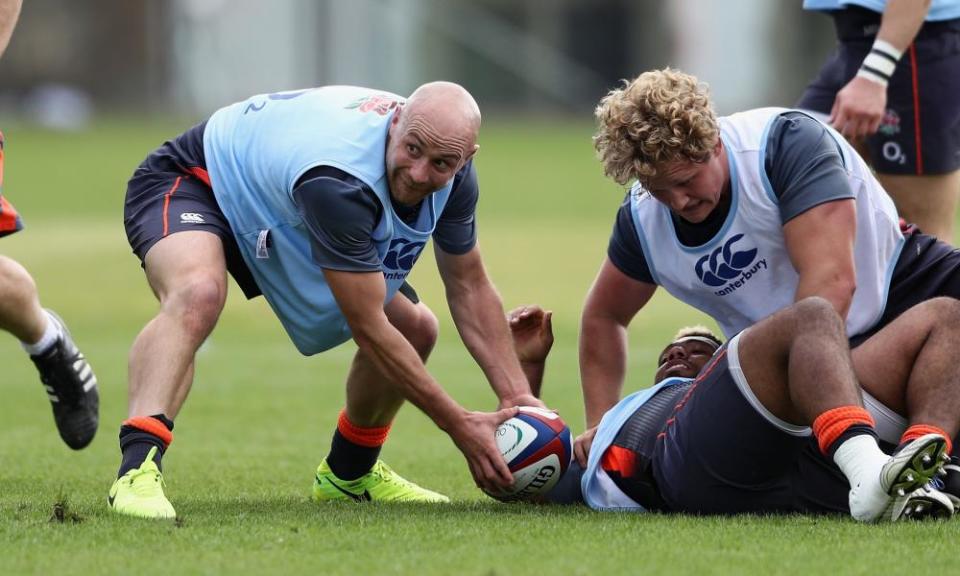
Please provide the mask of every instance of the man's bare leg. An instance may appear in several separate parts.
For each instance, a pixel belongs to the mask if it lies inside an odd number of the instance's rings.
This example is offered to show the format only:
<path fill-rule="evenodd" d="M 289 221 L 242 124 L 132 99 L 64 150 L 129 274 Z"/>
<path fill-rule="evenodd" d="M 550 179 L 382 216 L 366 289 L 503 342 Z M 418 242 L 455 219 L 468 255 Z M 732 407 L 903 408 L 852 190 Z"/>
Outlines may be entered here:
<path fill-rule="evenodd" d="M 363 352 L 357 351 L 346 384 L 346 407 L 340 416 L 329 454 L 318 469 L 313 491 L 314 499 L 321 501 L 348 497 L 357 500 L 369 499 L 429 502 L 446 502 L 449 498 L 410 483 L 386 468 L 379 469 L 384 478 L 377 480 L 377 474 L 367 474 L 372 471 L 377 472 L 377 461 L 394 417 L 405 400 L 396 386 L 381 373 Z M 438 325 L 436 318 L 425 304 L 415 304 L 402 294 L 398 294 L 384 309 L 390 322 L 410 343 L 425 363 L 437 339 Z"/>
<path fill-rule="evenodd" d="M 953 504 L 940 493 L 929 493 L 922 488 L 942 466 L 941 458 L 950 440 L 942 431 L 932 429 L 916 435 L 899 453 L 889 457 L 880 450 L 872 417 L 863 407 L 842 321 L 827 301 L 819 298 L 808 298 L 759 322 L 744 333 L 739 343 L 739 355 L 744 376 L 759 402 L 776 417 L 797 424 L 811 424 L 823 455 L 833 459 L 847 478 L 851 488 L 849 499 L 851 515 L 858 520 L 897 519 L 916 512 L 926 513 L 935 508 L 938 512 L 953 514 Z"/>
<path fill-rule="evenodd" d="M 8 257 L 0 256 L 0 328 L 10 333 L 22 342 L 33 343 L 40 339 L 47 325 L 47 318 L 41 307 L 35 283 L 33 279 L 23 266 Z"/>
<path fill-rule="evenodd" d="M 954 245 L 954 225 L 960 192 L 960 171 L 955 171 L 947 174 L 935 175 L 902 175 L 878 174 L 877 176 L 884 188 L 893 199 L 901 217 L 917 225 L 922 232 L 936 237 L 949 244 Z"/>
<path fill-rule="evenodd" d="M 152 518 L 174 518 L 177 514 L 163 492 L 160 472 L 162 455 L 172 441 L 173 419 L 178 413 L 190 389 L 196 351 L 214 328 L 226 298 L 226 266 L 222 242 L 216 234 L 203 231 L 186 231 L 164 237 L 149 250 L 145 258 L 147 281 L 160 302 L 160 310 L 135 339 L 129 357 L 129 386 L 128 417 L 120 428 L 121 464 L 117 480 L 111 488 L 108 501 L 112 509 L 122 514 Z"/>

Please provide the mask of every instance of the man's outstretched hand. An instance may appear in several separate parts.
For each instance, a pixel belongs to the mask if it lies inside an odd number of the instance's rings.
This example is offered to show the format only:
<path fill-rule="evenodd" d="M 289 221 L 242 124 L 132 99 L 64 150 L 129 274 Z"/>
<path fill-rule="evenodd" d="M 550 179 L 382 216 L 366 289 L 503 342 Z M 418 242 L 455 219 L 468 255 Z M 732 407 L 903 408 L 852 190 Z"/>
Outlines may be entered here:
<path fill-rule="evenodd" d="M 554 340 L 552 329 L 552 312 L 544 310 L 536 305 L 529 305 L 515 308 L 506 315 L 513 339 L 515 352 L 521 363 L 544 363 L 552 347 Z"/>

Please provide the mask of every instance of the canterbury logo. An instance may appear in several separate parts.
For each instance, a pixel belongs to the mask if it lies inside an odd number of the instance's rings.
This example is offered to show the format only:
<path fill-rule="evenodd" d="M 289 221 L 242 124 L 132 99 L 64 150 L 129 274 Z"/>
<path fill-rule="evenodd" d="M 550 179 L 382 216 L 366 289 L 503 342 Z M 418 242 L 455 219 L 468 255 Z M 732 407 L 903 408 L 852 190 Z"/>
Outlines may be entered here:
<path fill-rule="evenodd" d="M 399 270 L 410 271 L 425 246 L 425 242 L 413 242 L 403 238 L 396 238 L 391 241 L 388 251 L 383 260 L 383 266 L 391 270 Z"/>
<path fill-rule="evenodd" d="M 742 271 L 750 266 L 756 257 L 758 250 L 754 248 L 749 250 L 735 251 L 734 246 L 744 235 L 738 234 L 733 236 L 710 254 L 702 257 L 697 263 L 695 269 L 700 280 L 711 287 L 719 287 L 741 275 Z"/>
<path fill-rule="evenodd" d="M 186 212 L 180 214 L 180 223 L 192 223 L 197 224 L 205 222 L 203 216 L 198 213 L 194 213 Z"/>

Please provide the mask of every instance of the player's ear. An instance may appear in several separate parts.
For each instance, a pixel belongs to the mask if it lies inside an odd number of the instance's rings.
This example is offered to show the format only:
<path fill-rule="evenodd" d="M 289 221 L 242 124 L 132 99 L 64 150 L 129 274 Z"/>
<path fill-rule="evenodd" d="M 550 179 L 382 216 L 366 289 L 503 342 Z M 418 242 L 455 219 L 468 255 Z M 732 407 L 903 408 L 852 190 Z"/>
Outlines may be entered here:
<path fill-rule="evenodd" d="M 464 157 L 463 162 L 464 164 L 472 158 L 476 153 L 479 149 L 481 147 L 477 144 L 474 144 L 472 150 L 468 151 L 467 155 Z"/>

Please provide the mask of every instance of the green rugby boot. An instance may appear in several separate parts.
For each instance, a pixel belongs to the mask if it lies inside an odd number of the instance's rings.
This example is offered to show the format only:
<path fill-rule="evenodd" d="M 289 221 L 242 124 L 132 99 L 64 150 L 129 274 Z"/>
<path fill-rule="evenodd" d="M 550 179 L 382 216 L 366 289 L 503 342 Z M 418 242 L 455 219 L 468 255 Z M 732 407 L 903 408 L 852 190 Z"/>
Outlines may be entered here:
<path fill-rule="evenodd" d="M 130 470 L 115 481 L 110 490 L 108 500 L 110 508 L 116 512 L 121 514 L 145 518 L 171 519 L 177 517 L 174 508 L 164 494 L 162 474 L 153 459 L 158 448 L 152 447 L 143 463 L 139 468 Z"/>
<path fill-rule="evenodd" d="M 401 477 L 379 459 L 369 473 L 351 481 L 343 481 L 335 476 L 324 459 L 318 467 L 315 477 L 312 492 L 313 499 L 318 502 L 340 500 L 350 500 L 358 502 L 370 501 L 442 503 L 449 502 L 449 498 L 441 494 L 423 488 Z"/>

